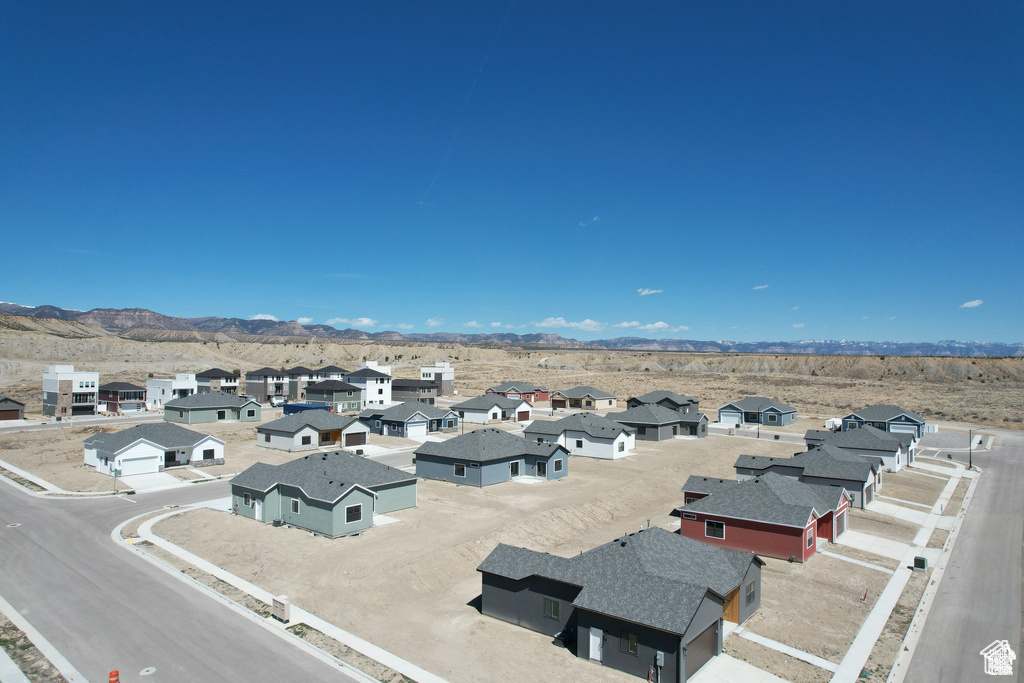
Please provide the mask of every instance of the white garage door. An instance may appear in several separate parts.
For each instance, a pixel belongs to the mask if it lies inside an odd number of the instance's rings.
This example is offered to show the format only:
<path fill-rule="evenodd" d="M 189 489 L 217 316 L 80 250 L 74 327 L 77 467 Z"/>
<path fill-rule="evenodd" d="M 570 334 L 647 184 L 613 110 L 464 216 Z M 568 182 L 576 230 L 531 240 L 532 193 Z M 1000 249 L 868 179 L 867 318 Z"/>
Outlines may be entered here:
<path fill-rule="evenodd" d="M 426 422 L 420 422 L 418 423 L 410 423 L 406 426 L 408 430 L 407 435 L 409 437 L 426 437 L 428 433 Z"/>
<path fill-rule="evenodd" d="M 150 457 L 132 458 L 121 460 L 121 476 L 140 474 L 149 474 L 159 472 L 159 457 L 151 456 Z"/>
<path fill-rule="evenodd" d="M 733 424 L 731 425 L 739 424 L 741 420 L 741 413 L 728 411 L 719 413 L 719 422 L 722 424 Z"/>
<path fill-rule="evenodd" d="M 891 425 L 888 431 L 895 433 L 910 433 L 916 435 L 917 431 L 917 427 L 910 425 Z"/>

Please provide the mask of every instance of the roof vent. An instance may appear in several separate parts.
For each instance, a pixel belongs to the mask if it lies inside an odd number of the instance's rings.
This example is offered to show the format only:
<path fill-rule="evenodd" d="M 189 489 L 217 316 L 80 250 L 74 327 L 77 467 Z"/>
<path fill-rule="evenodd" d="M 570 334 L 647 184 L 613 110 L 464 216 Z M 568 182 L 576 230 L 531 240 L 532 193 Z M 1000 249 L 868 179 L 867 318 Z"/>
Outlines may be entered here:
<path fill-rule="evenodd" d="M 620 547 L 624 547 L 628 544 L 627 543 L 626 541 L 622 541 L 620 544 Z"/>

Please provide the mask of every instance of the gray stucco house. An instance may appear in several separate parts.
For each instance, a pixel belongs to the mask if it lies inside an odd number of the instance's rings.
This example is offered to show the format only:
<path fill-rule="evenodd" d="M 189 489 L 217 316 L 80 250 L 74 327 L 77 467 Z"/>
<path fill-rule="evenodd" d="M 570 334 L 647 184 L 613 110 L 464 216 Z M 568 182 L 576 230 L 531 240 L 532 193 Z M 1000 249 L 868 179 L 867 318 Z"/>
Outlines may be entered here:
<path fill-rule="evenodd" d="M 796 409 L 773 399 L 761 397 L 748 397 L 741 400 L 727 404 L 718 409 L 718 422 L 722 424 L 758 424 L 776 426 L 792 424 L 797 421 L 797 413 Z"/>
<path fill-rule="evenodd" d="M 638 397 L 631 397 L 627 402 L 627 408 L 633 408 L 645 404 L 657 404 L 663 407 L 673 410 L 686 413 L 694 413 L 699 412 L 699 400 L 693 397 L 687 396 L 683 396 L 673 392 L 664 390 L 656 390 Z"/>
<path fill-rule="evenodd" d="M 305 385 L 305 402 L 316 405 L 325 405 L 338 412 L 358 412 L 364 407 L 363 388 L 337 380 L 329 379 Z"/>
<path fill-rule="evenodd" d="M 809 449 L 825 443 L 845 451 L 867 457 L 880 458 L 885 468 L 890 471 L 897 471 L 903 467 L 912 464 L 914 460 L 916 439 L 911 432 L 886 432 L 869 425 L 864 425 L 848 431 L 835 432 L 820 430 L 808 430 L 805 434 L 805 441 Z"/>
<path fill-rule="evenodd" d="M 883 405 L 879 404 L 870 406 L 850 414 L 842 418 L 842 431 L 848 431 L 864 425 L 868 425 L 885 432 L 901 432 L 913 434 L 916 440 L 924 435 L 926 428 L 926 422 L 925 418 L 914 412 L 892 405 Z"/>
<path fill-rule="evenodd" d="M 419 402 L 434 405 L 440 393 L 440 385 L 438 381 L 417 379 L 393 379 L 391 383 L 392 387 L 392 401 L 399 402 Z"/>
<path fill-rule="evenodd" d="M 290 414 L 257 427 L 257 445 L 264 447 L 292 451 L 312 450 L 321 447 L 334 447 L 355 448 L 366 444 L 370 429 L 355 416 L 346 416 L 324 410 L 304 410 L 299 412 Z"/>
<path fill-rule="evenodd" d="M 619 423 L 636 429 L 636 439 L 658 441 L 680 436 L 706 437 L 708 433 L 708 417 L 702 413 L 685 413 L 670 409 L 656 403 L 640 404 L 621 413 L 609 413 L 606 417 Z"/>
<path fill-rule="evenodd" d="M 164 404 L 164 421 L 191 424 L 232 421 L 257 422 L 261 421 L 261 406 L 256 400 L 219 391 L 209 391 L 171 400 Z"/>
<path fill-rule="evenodd" d="M 0 396 L 0 421 L 11 420 L 19 420 L 24 419 L 24 404 L 8 397 Z"/>
<path fill-rule="evenodd" d="M 441 442 L 426 442 L 415 451 L 416 473 L 420 477 L 482 487 L 508 481 L 521 477 L 536 477 L 549 480 L 560 479 L 568 475 L 568 454 L 564 447 L 556 444 L 537 444 L 495 428 L 484 428 Z"/>
<path fill-rule="evenodd" d="M 451 432 L 457 430 L 459 423 L 459 417 L 455 412 L 419 402 L 406 402 L 386 408 L 382 407 L 369 407 L 360 414 L 359 418 L 373 433 L 384 436 L 411 437 L 425 437 L 434 432 Z"/>
<path fill-rule="evenodd" d="M 232 506 L 236 514 L 267 523 L 276 520 L 331 537 L 336 537 L 357 532 L 373 526 L 373 516 L 417 506 L 416 477 L 400 470 L 346 451 L 341 450 L 325 453 L 314 453 L 277 466 L 257 462 L 232 479 Z"/>
<path fill-rule="evenodd" d="M 482 579 L 481 613 L 551 636 L 561 634 L 560 639 L 575 655 L 648 680 L 651 670 L 657 673 L 655 680 L 685 682 L 722 649 L 722 621 L 744 622 L 760 607 L 762 559 L 750 553 L 717 548 L 656 527 L 625 536 L 576 556 L 565 558 L 500 543 L 478 568 Z"/>
<path fill-rule="evenodd" d="M 882 458 L 867 457 L 848 452 L 825 443 L 789 458 L 780 458 L 764 456 L 740 455 L 734 466 L 738 480 L 751 479 L 772 472 L 807 483 L 842 487 L 851 495 L 853 506 L 863 508 L 872 501 L 882 482 Z"/>

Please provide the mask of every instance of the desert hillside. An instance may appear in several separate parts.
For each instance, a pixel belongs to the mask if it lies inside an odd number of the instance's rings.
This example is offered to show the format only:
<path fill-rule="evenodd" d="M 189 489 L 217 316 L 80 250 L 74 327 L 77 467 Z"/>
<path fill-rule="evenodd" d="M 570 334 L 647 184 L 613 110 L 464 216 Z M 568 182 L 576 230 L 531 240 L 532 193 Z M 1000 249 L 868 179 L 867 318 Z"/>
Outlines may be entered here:
<path fill-rule="evenodd" d="M 25 403 L 31 413 L 39 413 L 42 372 L 47 364 L 65 363 L 100 372 L 102 382 L 121 380 L 144 385 L 147 376 L 169 376 L 179 372 L 195 372 L 214 367 L 244 372 L 263 366 L 286 368 L 299 364 L 315 368 L 330 364 L 353 368 L 366 358 L 393 365 L 395 377 L 416 377 L 416 366 L 444 359 L 456 365 L 456 385 L 462 394 L 476 395 L 492 384 L 519 378 L 555 389 L 587 383 L 625 398 L 659 388 L 697 396 L 708 413 L 728 401 L 750 395 L 767 395 L 797 407 L 803 415 L 837 415 L 873 403 L 895 403 L 937 420 L 964 421 L 998 427 L 1024 428 L 1024 358 L 992 358 L 673 353 L 625 351 L 497 349 L 459 345 L 401 342 L 394 344 L 356 342 L 284 344 L 132 341 L 114 336 L 78 337 L 72 324 L 61 330 L 0 330 L 0 392 Z"/>

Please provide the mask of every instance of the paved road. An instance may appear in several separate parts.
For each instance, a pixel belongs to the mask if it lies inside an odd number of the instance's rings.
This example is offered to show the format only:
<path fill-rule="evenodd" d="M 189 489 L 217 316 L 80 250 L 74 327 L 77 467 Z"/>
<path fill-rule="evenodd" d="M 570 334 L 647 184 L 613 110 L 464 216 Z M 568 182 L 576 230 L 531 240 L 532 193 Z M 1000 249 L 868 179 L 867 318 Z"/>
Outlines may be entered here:
<path fill-rule="evenodd" d="M 1019 432 L 992 432 L 1000 435 L 990 452 L 974 453 L 974 464 L 984 470 L 956 543 L 905 679 L 908 683 L 1013 680 L 1008 677 L 995 678 L 984 674 L 981 650 L 995 640 L 1008 639 L 1018 658 L 1013 667 L 1019 681 L 1023 680 L 1024 636 L 1022 632 L 1023 591 L 1022 550 L 1024 534 L 1024 437 Z M 968 453 L 954 453 L 953 458 L 966 464 Z"/>
<path fill-rule="evenodd" d="M 106 681 L 110 670 L 119 669 L 121 681 L 288 681 L 353 680 L 335 669 L 113 543 L 109 532 L 125 519 L 169 503 L 180 504 L 228 495 L 228 483 L 218 483 L 124 498 L 52 500 L 24 494 L 0 482 L 0 593 L 90 681 Z M 138 673 L 147 667 L 156 667 L 156 673 L 141 678 Z"/>
<path fill-rule="evenodd" d="M 107 426 L 159 421 L 163 419 L 163 414 L 154 412 L 144 412 L 136 414 L 119 416 L 96 416 L 75 418 L 69 422 L 52 422 L 48 421 L 28 422 L 24 423 L 20 422 L 15 425 L 0 425 L 0 432 L 37 431 L 55 429 L 65 429 L 73 427 L 92 426 Z"/>

